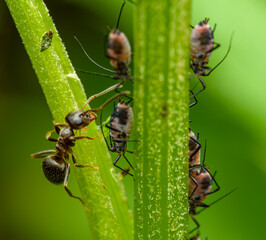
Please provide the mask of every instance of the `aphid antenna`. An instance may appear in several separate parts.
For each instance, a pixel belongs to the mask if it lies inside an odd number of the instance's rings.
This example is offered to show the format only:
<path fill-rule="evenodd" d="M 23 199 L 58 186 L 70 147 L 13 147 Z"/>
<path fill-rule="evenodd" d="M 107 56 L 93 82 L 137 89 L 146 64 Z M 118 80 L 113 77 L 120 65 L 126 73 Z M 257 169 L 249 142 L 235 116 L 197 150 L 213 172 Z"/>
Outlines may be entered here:
<path fill-rule="evenodd" d="M 111 73 L 116 74 L 116 72 L 106 68 L 102 66 L 96 62 L 88 55 L 83 46 L 76 36 L 74 36 L 74 37 L 80 46 L 84 53 L 90 61 L 100 68 Z"/>
<path fill-rule="evenodd" d="M 216 200 L 213 202 L 208 205 L 211 206 L 217 203 L 232 193 L 239 188 L 234 188 L 234 189 L 230 191 Z M 207 208 L 203 209 L 197 212 L 197 214 L 198 214 L 205 210 Z"/>
<path fill-rule="evenodd" d="M 130 93 L 130 91 L 126 91 L 119 93 L 108 100 L 102 105 L 97 109 L 91 109 L 86 112 L 92 112 L 96 113 L 102 111 L 104 107 L 108 105 L 111 102 L 120 97 L 129 95 Z M 117 86 L 115 85 L 111 87 Z"/>
<path fill-rule="evenodd" d="M 215 67 L 210 70 L 206 76 L 209 76 L 211 73 L 212 72 L 225 60 L 229 53 L 231 49 L 232 41 L 234 34 L 234 32 L 232 32 L 230 39 L 229 46 L 227 51 L 224 57 L 223 58 Z"/>
<path fill-rule="evenodd" d="M 124 1 L 120 9 L 119 15 L 117 20 L 116 29 L 117 30 L 118 29 L 121 16 L 123 9 L 126 3 L 126 0 L 124 0 Z"/>

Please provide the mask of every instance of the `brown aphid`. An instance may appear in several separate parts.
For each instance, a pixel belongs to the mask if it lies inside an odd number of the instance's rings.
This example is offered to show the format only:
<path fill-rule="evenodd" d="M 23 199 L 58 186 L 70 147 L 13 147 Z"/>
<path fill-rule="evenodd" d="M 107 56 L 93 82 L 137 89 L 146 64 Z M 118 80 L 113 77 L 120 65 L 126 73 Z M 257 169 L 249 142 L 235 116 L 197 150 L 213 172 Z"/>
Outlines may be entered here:
<path fill-rule="evenodd" d="M 133 175 L 116 164 L 122 155 L 126 160 L 132 169 L 134 169 L 133 167 L 125 155 L 126 152 L 130 153 L 134 153 L 133 152 L 128 150 L 127 147 L 127 142 L 130 141 L 138 141 L 136 140 L 131 140 L 129 139 L 131 132 L 133 124 L 133 112 L 131 107 L 128 102 L 122 101 L 120 100 L 117 105 L 114 109 L 111 115 L 109 124 L 108 126 L 108 122 L 105 126 L 110 129 L 110 147 L 104 135 L 103 130 L 102 131 L 105 140 L 109 150 L 112 152 L 116 152 L 119 154 L 113 163 L 113 165 L 121 170 L 126 174 L 130 174 L 133 178 Z"/>
<path fill-rule="evenodd" d="M 127 76 L 130 72 L 129 65 L 131 61 L 131 49 L 130 44 L 125 34 L 117 29 L 113 30 L 112 29 L 108 36 L 107 55 L 110 60 L 110 63 L 117 73 L 119 75 L 123 75 Z"/>
<path fill-rule="evenodd" d="M 213 68 L 208 67 L 207 65 L 211 56 L 212 51 L 220 47 L 219 43 L 214 42 L 214 38 L 213 34 L 215 30 L 216 26 L 215 24 L 213 31 L 208 23 L 209 19 L 205 17 L 205 20 L 200 22 L 194 27 L 191 33 L 190 44 L 190 66 L 194 73 L 197 77 L 201 83 L 203 88 L 196 93 L 191 97 L 195 96 L 204 90 L 206 87 L 205 83 L 201 77 L 204 76 L 209 76 L 213 70 L 214 70 L 224 61 L 228 54 L 230 50 L 231 46 L 232 34 L 231 36 L 230 43 L 227 52 L 221 61 Z"/>

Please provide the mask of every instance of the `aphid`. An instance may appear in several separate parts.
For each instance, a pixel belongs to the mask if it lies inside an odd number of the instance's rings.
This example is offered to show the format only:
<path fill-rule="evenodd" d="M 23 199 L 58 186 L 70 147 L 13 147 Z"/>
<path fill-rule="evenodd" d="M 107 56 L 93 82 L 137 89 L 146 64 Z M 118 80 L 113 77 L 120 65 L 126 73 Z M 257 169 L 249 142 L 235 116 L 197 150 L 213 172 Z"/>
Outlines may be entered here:
<path fill-rule="evenodd" d="M 110 147 L 104 135 L 104 133 L 101 124 L 101 128 L 104 138 L 109 150 L 112 152 L 116 152 L 119 154 L 113 163 L 113 165 L 123 171 L 125 175 L 128 174 L 134 177 L 133 175 L 126 170 L 117 165 L 118 162 L 122 155 L 124 157 L 132 169 L 134 169 L 133 167 L 125 155 L 126 152 L 133 154 L 133 152 L 128 150 L 127 147 L 127 142 L 132 141 L 138 141 L 136 140 L 131 140 L 129 139 L 131 132 L 133 124 L 133 112 L 131 107 L 128 102 L 122 101 L 120 99 L 117 105 L 114 109 L 111 115 L 109 124 L 108 126 L 108 122 L 105 126 L 110 130 Z"/>
<path fill-rule="evenodd" d="M 221 44 L 214 42 L 213 32 L 214 33 L 216 26 L 215 24 L 213 31 L 208 23 L 209 19 L 205 17 L 205 20 L 200 22 L 194 28 L 191 34 L 190 45 L 190 62 L 191 60 L 190 66 L 194 73 L 197 77 L 202 85 L 203 88 L 197 92 L 194 96 L 205 90 L 206 87 L 205 83 L 201 77 L 204 76 L 209 76 L 225 59 L 229 53 L 231 48 L 231 42 L 233 34 L 231 36 L 230 43 L 227 51 L 225 55 L 221 61 L 213 68 L 208 67 L 207 65 L 209 61 L 212 52 L 220 46 Z"/>
<path fill-rule="evenodd" d="M 113 97 L 103 104 L 100 108 L 93 110 L 84 111 L 83 109 L 76 110 L 68 114 L 65 118 L 66 123 L 57 123 L 53 122 L 55 129 L 47 133 L 46 136 L 47 141 L 51 141 L 56 142 L 56 150 L 48 150 L 39 152 L 31 155 L 32 158 L 43 158 L 42 166 L 45 177 L 51 182 L 57 184 L 64 183 L 64 187 L 67 192 L 69 196 L 77 199 L 81 201 L 84 206 L 87 212 L 88 210 L 84 202 L 80 197 L 74 196 L 71 192 L 67 187 L 70 171 L 69 154 L 71 155 L 74 166 L 83 168 L 84 167 L 91 167 L 95 169 L 99 169 L 87 164 L 83 165 L 78 164 L 75 156 L 72 149 L 75 145 L 76 140 L 86 139 L 90 139 L 90 140 L 98 138 L 98 136 L 92 138 L 87 136 L 75 136 L 74 130 L 80 130 L 89 125 L 93 121 L 97 119 L 97 115 L 94 113 L 100 111 L 109 103 L 115 99 L 126 94 L 130 94 L 130 92 L 123 92 Z M 102 95 L 106 90 L 98 94 L 93 95 L 86 103 L 83 107 L 93 99 L 98 96 Z M 51 135 L 54 130 L 60 136 L 57 138 L 52 138 Z"/>
<path fill-rule="evenodd" d="M 42 35 L 41 45 L 40 52 L 42 52 L 49 48 L 51 46 L 52 42 L 52 40 L 54 32 L 51 29 L 44 33 L 43 37 Z"/>
<path fill-rule="evenodd" d="M 115 70 L 115 71 L 102 67 L 102 66 L 94 61 L 86 52 L 82 45 L 76 37 L 75 38 L 79 44 L 83 51 L 90 61 L 94 63 L 97 66 L 106 71 L 117 75 L 113 76 L 97 73 L 90 72 L 76 69 L 80 72 L 107 77 L 112 79 L 116 79 L 121 80 L 116 86 L 116 91 L 125 81 L 127 79 L 131 80 L 133 83 L 133 79 L 130 75 L 130 70 L 129 65 L 131 61 L 131 47 L 129 42 L 125 34 L 118 29 L 121 16 L 126 0 L 124 0 L 123 4 L 122 4 L 117 22 L 115 29 L 111 30 L 107 38 L 107 56 L 110 60 L 110 63 Z"/>
<path fill-rule="evenodd" d="M 192 230 L 189 232 L 191 233 L 193 232 L 200 227 L 200 225 L 198 221 L 194 218 L 194 216 L 199 214 L 203 211 L 207 209 L 209 207 L 215 204 L 221 200 L 229 195 L 237 189 L 238 188 L 236 188 L 232 190 L 219 198 L 213 202 L 209 204 L 206 204 L 198 200 L 194 199 L 189 199 L 189 212 L 190 216 L 197 226 Z M 202 207 L 204 208 L 199 211 L 197 211 L 197 207 Z"/>

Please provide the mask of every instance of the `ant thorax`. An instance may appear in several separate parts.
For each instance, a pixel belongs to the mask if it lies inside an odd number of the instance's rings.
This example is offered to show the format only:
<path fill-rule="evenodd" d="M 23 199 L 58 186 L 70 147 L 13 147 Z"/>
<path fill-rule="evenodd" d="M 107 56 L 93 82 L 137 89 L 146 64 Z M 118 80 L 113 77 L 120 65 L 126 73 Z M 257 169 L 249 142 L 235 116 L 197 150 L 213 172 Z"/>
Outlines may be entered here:
<path fill-rule="evenodd" d="M 110 63 L 113 67 L 118 73 L 119 74 L 127 75 L 129 72 L 128 64 L 129 65 L 131 61 L 131 49 L 130 44 L 125 34 L 116 29 L 117 30 L 112 30 L 109 34 L 108 38 L 107 55 L 110 59 Z"/>

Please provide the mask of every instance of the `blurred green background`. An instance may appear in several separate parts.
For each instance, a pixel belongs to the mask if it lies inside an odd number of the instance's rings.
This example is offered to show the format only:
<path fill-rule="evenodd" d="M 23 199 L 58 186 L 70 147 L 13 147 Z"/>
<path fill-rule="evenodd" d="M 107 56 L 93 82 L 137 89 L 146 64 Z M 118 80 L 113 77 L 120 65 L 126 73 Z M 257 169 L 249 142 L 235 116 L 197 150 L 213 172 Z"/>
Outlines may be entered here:
<path fill-rule="evenodd" d="M 221 187 L 221 191 L 207 198 L 206 202 L 211 202 L 237 186 L 237 191 L 201 214 L 197 218 L 201 225 L 201 237 L 215 240 L 234 239 L 264 239 L 264 220 L 266 211 L 264 185 L 266 178 L 265 144 L 266 128 L 266 83 L 264 74 L 266 50 L 265 44 L 266 40 L 265 24 L 266 20 L 266 2 L 262 0 L 241 0 L 193 1 L 191 25 L 195 25 L 206 17 L 210 17 L 210 26 L 217 24 L 214 39 L 222 45 L 217 51 L 213 52 L 209 66 L 214 66 L 223 57 L 227 50 L 231 33 L 235 31 L 231 51 L 224 63 L 205 79 L 207 90 L 198 97 L 199 105 L 191 109 L 190 117 L 192 130 L 199 133 L 202 144 L 207 139 L 207 149 L 206 162 L 212 171 L 217 170 L 216 179 Z M 0 239 L 88 239 L 89 234 L 85 213 L 80 203 L 68 197 L 62 186 L 55 186 L 46 180 L 41 169 L 41 159 L 30 159 L 30 153 L 53 148 L 54 144 L 46 142 L 44 137 L 46 132 L 52 128 L 52 117 L 37 79 L 5 3 L 0 0 L 0 37 L 1 47 L 0 66 L 1 82 L 0 97 L 1 115 L 0 119 L 1 133 L 1 156 L 0 179 L 1 188 L 0 209 Z M 104 38 L 107 26 L 114 27 L 122 0 L 56 0 L 45 0 L 47 6 L 66 47 L 74 66 L 78 68 L 99 72 L 98 68 L 88 61 L 72 36 L 77 36 L 92 57 L 104 66 L 109 67 L 109 62 L 104 56 Z M 88 96 L 99 91 L 112 84 L 113 80 L 92 76 L 80 75 Z M 119 28 L 128 35 L 131 43 L 133 42 L 133 22 L 134 6 L 128 3 L 124 10 Z M 133 207 L 132 200 L 133 184 L 129 177 L 125 181 L 130 206 Z M 80 195 L 73 172 L 70 177 L 69 187 L 76 195 Z M 96 99 L 91 106 L 97 106 L 102 103 L 103 99 Z M 104 111 L 106 117 L 111 112 L 111 106 Z M 192 88 L 197 82 L 194 78 L 191 83 Z M 132 84 L 128 83 L 124 88 L 131 88 Z"/>

